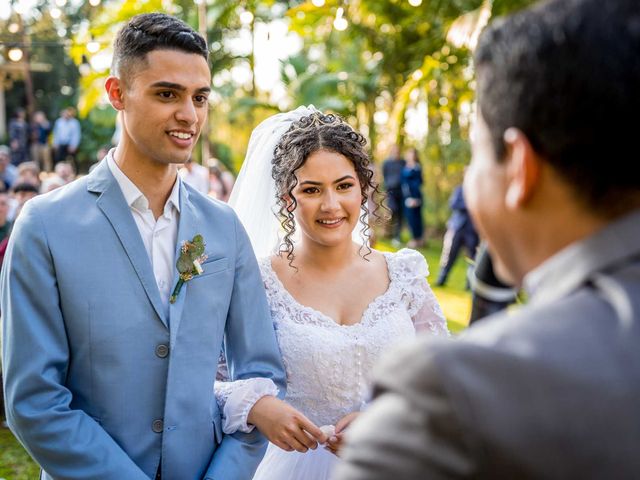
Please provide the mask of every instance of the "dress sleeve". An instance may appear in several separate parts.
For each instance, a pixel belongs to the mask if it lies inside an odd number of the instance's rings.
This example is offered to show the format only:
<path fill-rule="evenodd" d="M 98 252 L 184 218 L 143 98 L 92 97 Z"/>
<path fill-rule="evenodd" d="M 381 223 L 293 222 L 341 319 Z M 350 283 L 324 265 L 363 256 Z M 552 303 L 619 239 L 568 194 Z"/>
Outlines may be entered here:
<path fill-rule="evenodd" d="M 250 411 L 258 400 L 265 396 L 277 396 L 280 391 L 271 379 L 259 377 L 232 381 L 228 369 L 224 349 L 220 353 L 218 361 L 218 369 L 214 386 L 215 398 L 222 416 L 222 429 L 225 434 L 232 434 L 238 431 L 249 434 L 256 426 L 247 424 L 247 418 Z M 264 282 L 268 273 L 265 264 L 266 260 L 262 259 L 259 264 Z M 265 281 L 265 287 L 269 295 L 269 287 Z"/>
<path fill-rule="evenodd" d="M 428 266 L 424 256 L 415 250 L 404 249 L 398 252 L 399 271 L 402 276 L 401 280 L 403 284 L 403 296 L 407 304 L 408 312 L 413 322 L 417 333 L 428 332 L 434 335 L 441 335 L 448 336 L 449 332 L 444 314 L 426 278 L 429 274 Z"/>
<path fill-rule="evenodd" d="M 277 396 L 279 391 L 274 382 L 267 378 L 257 377 L 248 379 L 233 381 L 216 381 L 214 385 L 214 391 L 216 400 L 222 415 L 222 429 L 225 434 L 232 434 L 238 431 L 249 433 L 256 427 L 247 424 L 247 418 L 250 411 L 258 400 L 265 396 Z"/>
<path fill-rule="evenodd" d="M 415 314 L 411 315 L 417 333 L 427 331 L 434 335 L 441 335 L 448 336 L 449 333 L 444 314 L 434 294 L 425 278 L 422 278 L 418 287 L 422 289 L 422 293 L 423 301 L 421 306 L 417 310 Z"/>

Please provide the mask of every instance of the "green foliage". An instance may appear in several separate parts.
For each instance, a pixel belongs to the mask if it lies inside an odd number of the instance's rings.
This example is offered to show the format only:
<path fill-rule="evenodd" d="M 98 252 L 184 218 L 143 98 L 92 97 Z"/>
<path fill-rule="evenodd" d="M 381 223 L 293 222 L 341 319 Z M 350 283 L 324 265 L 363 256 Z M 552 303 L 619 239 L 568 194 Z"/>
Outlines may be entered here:
<path fill-rule="evenodd" d="M 33 461 L 27 453 L 17 441 L 9 429 L 0 426 L 0 479 L 15 480 L 29 480 L 39 478 L 40 469 Z"/>
<path fill-rule="evenodd" d="M 494 17 L 502 16 L 520 10 L 537 2 L 539 0 L 493 0 L 492 13 Z"/>
<path fill-rule="evenodd" d="M 90 166 L 97 161 L 96 156 L 99 149 L 111 145 L 111 141 L 114 131 L 116 112 L 109 106 L 101 106 L 90 111 L 88 117 L 80 119 L 82 134 L 83 135 L 78 154 L 77 160 L 80 171 L 87 172 Z"/>
<path fill-rule="evenodd" d="M 6 20 L 0 20 L 0 55 L 3 55 L 4 46 L 18 46 L 23 49 L 28 48 L 29 60 L 32 66 L 31 76 L 35 103 L 34 110 L 43 110 L 50 119 L 54 119 L 62 109 L 75 104 L 77 97 L 77 83 L 79 76 L 78 69 L 68 56 L 65 46 L 69 38 L 71 25 L 70 20 L 59 25 L 51 18 L 44 0 L 41 0 L 34 5 L 34 11 L 38 12 L 37 16 L 22 16 L 19 20 L 16 14 Z M 11 72 L 5 80 L 5 86 L 9 91 L 5 98 L 7 111 L 10 115 L 17 107 L 27 107 L 27 92 L 25 88 L 24 76 L 22 72 Z M 10 33 L 8 26 L 13 23 L 21 25 L 21 30 L 15 33 Z M 65 28 L 67 33 L 63 36 L 58 34 L 58 28 Z"/>

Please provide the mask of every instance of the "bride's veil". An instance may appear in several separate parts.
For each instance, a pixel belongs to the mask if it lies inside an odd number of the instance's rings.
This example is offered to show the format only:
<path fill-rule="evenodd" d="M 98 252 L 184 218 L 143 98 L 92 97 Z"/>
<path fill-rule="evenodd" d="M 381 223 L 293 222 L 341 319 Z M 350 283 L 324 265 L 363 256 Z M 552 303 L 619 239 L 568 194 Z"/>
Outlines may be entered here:
<path fill-rule="evenodd" d="M 317 111 L 311 104 L 309 107 L 301 106 L 294 110 L 274 115 L 261 122 L 254 130 L 251 135 L 245 159 L 229 199 L 229 204 L 236 212 L 247 232 L 253 247 L 256 257 L 260 258 L 274 254 L 279 246 L 282 232 L 277 216 L 275 180 L 271 176 L 273 154 L 277 144 L 292 123 Z"/>
<path fill-rule="evenodd" d="M 311 104 L 309 107 L 301 106 L 294 110 L 274 115 L 261 122 L 254 130 L 251 135 L 245 159 L 229 199 L 229 205 L 234 209 L 248 234 L 256 257 L 261 258 L 277 253 L 284 232 L 278 219 L 275 182 L 272 176 L 272 161 L 275 148 L 281 138 L 295 121 L 319 111 Z M 367 242 L 367 236 L 363 233 L 366 229 L 361 226 L 353 231 L 353 239 L 360 244 Z"/>

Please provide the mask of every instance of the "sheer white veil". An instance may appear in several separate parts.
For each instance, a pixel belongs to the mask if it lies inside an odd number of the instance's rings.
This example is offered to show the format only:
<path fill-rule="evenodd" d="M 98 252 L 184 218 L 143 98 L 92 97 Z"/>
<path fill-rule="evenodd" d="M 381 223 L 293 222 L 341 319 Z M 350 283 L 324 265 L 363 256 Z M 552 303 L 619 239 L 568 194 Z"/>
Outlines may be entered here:
<path fill-rule="evenodd" d="M 260 258 L 272 255 L 277 252 L 284 234 L 278 216 L 275 181 L 272 177 L 272 161 L 275 148 L 283 135 L 295 121 L 319 111 L 312 105 L 301 106 L 294 110 L 273 115 L 262 122 L 255 128 L 251 135 L 245 159 L 229 199 L 229 205 L 234 209 L 248 234 L 256 257 Z M 362 228 L 356 228 L 353 233 L 353 238 L 363 244 Z"/>

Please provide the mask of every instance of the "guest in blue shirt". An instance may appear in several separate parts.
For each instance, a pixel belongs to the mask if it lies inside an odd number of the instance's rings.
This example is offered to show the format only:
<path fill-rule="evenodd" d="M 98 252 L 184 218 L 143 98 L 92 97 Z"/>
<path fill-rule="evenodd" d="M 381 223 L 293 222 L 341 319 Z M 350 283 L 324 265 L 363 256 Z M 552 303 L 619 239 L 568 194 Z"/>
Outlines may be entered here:
<path fill-rule="evenodd" d="M 62 111 L 61 116 L 55 121 L 53 132 L 54 165 L 71 157 L 75 165 L 75 158 L 81 138 L 81 130 L 79 121 L 75 117 L 75 109 L 71 106 Z"/>
<path fill-rule="evenodd" d="M 407 245 L 412 248 L 421 247 L 424 245 L 424 230 L 422 212 L 423 199 L 422 190 L 423 181 L 422 170 L 417 150 L 411 147 L 405 155 L 405 165 L 402 170 L 401 179 L 402 192 L 404 201 L 404 211 L 411 234 L 412 238 Z"/>
<path fill-rule="evenodd" d="M 29 137 L 28 133 L 29 129 L 26 119 L 26 112 L 22 107 L 16 110 L 14 117 L 9 124 L 9 132 L 8 132 L 11 151 L 11 163 L 16 166 L 24 162 L 29 160 L 28 143 Z"/>
<path fill-rule="evenodd" d="M 392 243 L 396 246 L 400 246 L 400 237 L 403 221 L 403 196 L 401 184 L 402 172 L 406 161 L 400 157 L 400 147 L 397 145 L 392 145 L 390 152 L 389 157 L 384 160 L 382 166 L 383 181 L 386 192 L 386 198 L 387 206 L 391 213 L 390 232 L 392 239 Z"/>
<path fill-rule="evenodd" d="M 436 286 L 442 286 L 446 283 L 448 275 L 463 247 L 465 248 L 470 259 L 474 259 L 479 242 L 479 238 L 472 220 L 465 203 L 462 184 L 454 189 L 449 202 L 452 213 L 447 224 L 447 230 L 445 234 L 440 264 L 440 270 Z"/>
<path fill-rule="evenodd" d="M 11 152 L 10 148 L 5 145 L 0 145 L 0 181 L 4 184 L 5 190 L 11 189 L 16 180 L 18 175 L 17 168 L 11 162 Z M 1 187 L 0 190 L 4 190 Z"/>

